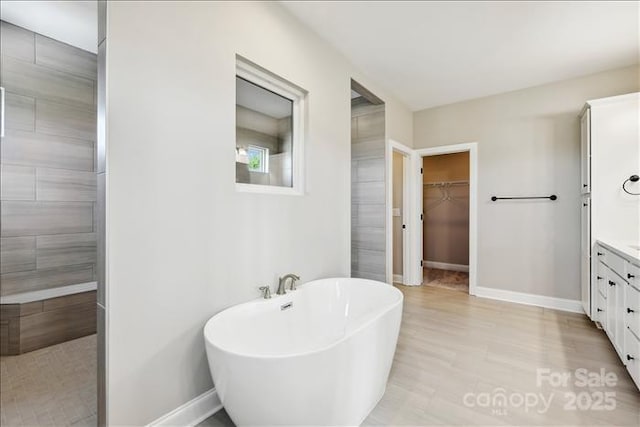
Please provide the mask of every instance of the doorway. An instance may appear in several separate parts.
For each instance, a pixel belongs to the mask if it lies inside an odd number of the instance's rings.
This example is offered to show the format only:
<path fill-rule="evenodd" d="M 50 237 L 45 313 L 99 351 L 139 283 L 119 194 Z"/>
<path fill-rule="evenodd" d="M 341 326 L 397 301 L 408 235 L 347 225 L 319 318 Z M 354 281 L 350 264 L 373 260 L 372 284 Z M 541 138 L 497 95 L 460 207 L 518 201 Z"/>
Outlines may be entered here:
<path fill-rule="evenodd" d="M 410 155 L 397 149 L 392 148 L 391 171 L 392 184 L 391 188 L 392 222 L 391 226 L 392 230 L 392 282 L 395 284 L 407 284 L 410 282 L 409 275 L 410 266 L 409 243 L 408 227 L 409 223 L 409 210 L 410 196 L 409 192 L 410 170 Z"/>
<path fill-rule="evenodd" d="M 477 142 L 415 150 L 417 168 L 420 170 L 415 200 L 420 205 L 421 220 L 417 221 L 418 227 L 415 245 L 420 261 L 418 276 L 422 285 L 444 287 L 465 292 L 476 296 L 477 277 Z"/>
<path fill-rule="evenodd" d="M 422 203 L 424 215 L 423 228 L 423 285 L 444 288 L 469 293 L 469 151 L 456 153 L 442 154 L 423 157 L 423 198 Z"/>

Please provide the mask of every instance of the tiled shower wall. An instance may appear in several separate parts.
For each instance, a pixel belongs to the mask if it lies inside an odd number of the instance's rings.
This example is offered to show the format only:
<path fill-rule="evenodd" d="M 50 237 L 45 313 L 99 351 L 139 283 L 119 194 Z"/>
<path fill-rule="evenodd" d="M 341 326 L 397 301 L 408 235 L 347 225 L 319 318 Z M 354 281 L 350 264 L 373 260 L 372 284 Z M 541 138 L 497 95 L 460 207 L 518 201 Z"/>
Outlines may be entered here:
<path fill-rule="evenodd" d="M 351 152 L 352 156 L 351 237 L 351 277 L 364 278 L 382 281 L 386 281 L 385 190 L 385 114 L 384 105 L 362 105 L 352 107 L 352 138 Z"/>
<path fill-rule="evenodd" d="M 1 248 L 0 295 L 4 295 L 93 281 L 96 275 L 96 220 L 95 216 L 96 190 L 95 157 L 96 113 L 96 55 L 1 21 L 1 63 L 0 84 L 6 91 L 5 137 L 1 140 L 1 219 L 0 238 Z"/>

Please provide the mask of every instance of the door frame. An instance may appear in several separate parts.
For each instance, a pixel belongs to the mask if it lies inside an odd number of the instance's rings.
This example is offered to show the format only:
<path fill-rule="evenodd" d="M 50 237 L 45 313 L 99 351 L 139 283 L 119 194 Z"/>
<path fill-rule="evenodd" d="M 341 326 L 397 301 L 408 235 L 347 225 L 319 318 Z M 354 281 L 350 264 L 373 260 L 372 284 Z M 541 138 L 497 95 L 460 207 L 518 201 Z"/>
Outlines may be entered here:
<path fill-rule="evenodd" d="M 403 237 L 403 284 L 410 286 L 420 285 L 422 281 L 416 277 L 415 261 L 417 256 L 414 252 L 416 233 L 411 231 L 417 229 L 415 223 L 417 218 L 415 202 L 416 184 L 415 173 L 417 156 L 415 150 L 390 138 L 386 147 L 386 257 L 386 280 L 388 284 L 393 284 L 393 152 L 397 152 L 403 155 L 403 206 L 402 211 L 403 222 L 406 226 Z"/>
<path fill-rule="evenodd" d="M 464 152 L 469 152 L 470 156 L 469 161 L 469 295 L 476 295 L 477 283 L 478 247 L 478 229 L 477 224 L 478 202 L 478 167 L 477 142 L 464 143 L 420 149 L 413 151 L 418 159 L 417 165 L 417 178 L 420 185 L 415 186 L 416 190 L 414 203 L 418 204 L 418 208 L 414 211 L 422 213 L 423 199 L 423 191 L 421 170 L 423 157 L 445 154 L 450 154 Z M 419 255 L 418 264 L 422 261 L 423 237 L 423 222 L 418 220 L 417 235 L 412 240 L 414 245 L 413 250 L 415 254 Z M 422 267 L 419 267 L 419 273 L 416 277 L 420 277 L 420 282 L 422 282 Z"/>

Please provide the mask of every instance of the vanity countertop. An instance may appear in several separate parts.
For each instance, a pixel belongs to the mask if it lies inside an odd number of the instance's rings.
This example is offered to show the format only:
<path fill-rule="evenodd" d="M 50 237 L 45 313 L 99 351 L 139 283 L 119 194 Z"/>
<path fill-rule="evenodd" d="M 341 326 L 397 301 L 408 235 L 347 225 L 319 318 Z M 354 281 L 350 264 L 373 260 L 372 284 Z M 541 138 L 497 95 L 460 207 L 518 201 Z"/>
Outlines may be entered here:
<path fill-rule="evenodd" d="M 616 253 L 622 257 L 627 259 L 631 262 L 635 264 L 640 266 L 640 244 L 637 242 L 626 241 L 622 241 L 603 239 L 598 239 L 598 243 L 602 245 L 608 249 Z"/>

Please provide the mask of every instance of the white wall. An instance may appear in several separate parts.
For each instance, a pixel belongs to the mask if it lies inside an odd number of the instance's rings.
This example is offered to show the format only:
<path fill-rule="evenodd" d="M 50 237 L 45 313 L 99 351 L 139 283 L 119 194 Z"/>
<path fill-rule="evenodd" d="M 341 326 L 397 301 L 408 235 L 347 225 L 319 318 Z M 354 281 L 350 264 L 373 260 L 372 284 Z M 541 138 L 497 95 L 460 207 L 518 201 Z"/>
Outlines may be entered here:
<path fill-rule="evenodd" d="M 275 3 L 159 2 L 108 2 L 107 100 L 108 104 L 107 189 L 108 376 L 108 413 L 110 425 L 141 425 L 151 421 L 212 387 L 204 350 L 202 328 L 207 319 L 223 308 L 258 297 L 258 285 L 275 285 L 278 275 L 295 271 L 306 281 L 321 277 L 350 275 L 350 77 L 360 81 L 386 101 L 388 136 L 411 145 L 412 114 L 352 67 L 347 61 Z M 306 195 L 302 197 L 235 193 L 235 57 L 237 53 L 308 90 Z"/>
<path fill-rule="evenodd" d="M 489 287 L 562 298 L 580 299 L 580 223 L 579 112 L 587 100 L 637 91 L 640 87 L 639 68 L 631 67 L 537 87 L 420 111 L 414 114 L 414 147 L 421 148 L 477 141 L 479 154 L 478 179 L 478 286 Z M 558 201 L 490 202 L 491 195 L 547 195 L 558 194 Z"/>

